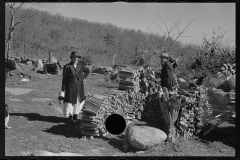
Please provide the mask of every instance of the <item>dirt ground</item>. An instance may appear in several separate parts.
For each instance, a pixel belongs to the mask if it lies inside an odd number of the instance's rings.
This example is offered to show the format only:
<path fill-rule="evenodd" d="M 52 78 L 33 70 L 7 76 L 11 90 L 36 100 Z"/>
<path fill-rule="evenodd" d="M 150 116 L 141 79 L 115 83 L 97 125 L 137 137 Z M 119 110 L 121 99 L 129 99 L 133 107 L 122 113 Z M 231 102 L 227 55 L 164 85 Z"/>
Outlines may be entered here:
<path fill-rule="evenodd" d="M 32 78 L 30 81 L 26 82 L 20 81 L 24 79 L 16 76 L 9 77 L 6 84 L 5 93 L 5 102 L 9 105 L 10 119 L 9 125 L 12 129 L 5 129 L 5 156 L 26 156 L 36 150 L 44 150 L 55 153 L 64 152 L 69 152 L 78 153 L 89 156 L 235 156 L 235 124 L 231 124 L 226 122 L 216 129 L 211 132 L 202 140 L 197 139 L 195 138 L 187 141 L 181 140 L 170 144 L 164 143 L 157 146 L 144 152 L 140 152 L 136 150 L 132 150 L 126 153 L 123 150 L 123 144 L 124 132 L 120 135 L 108 135 L 104 138 L 84 139 L 79 130 L 79 126 L 71 127 L 65 124 L 65 118 L 63 118 L 62 110 L 63 106 L 59 105 L 57 97 L 61 86 L 62 77 L 59 75 L 49 75 L 41 74 L 31 71 L 32 66 L 22 65 L 25 70 L 31 74 Z M 98 94 L 104 93 L 105 91 L 118 86 L 115 84 L 107 84 L 104 80 L 104 75 L 89 75 L 85 84 L 85 94 L 89 91 Z"/>

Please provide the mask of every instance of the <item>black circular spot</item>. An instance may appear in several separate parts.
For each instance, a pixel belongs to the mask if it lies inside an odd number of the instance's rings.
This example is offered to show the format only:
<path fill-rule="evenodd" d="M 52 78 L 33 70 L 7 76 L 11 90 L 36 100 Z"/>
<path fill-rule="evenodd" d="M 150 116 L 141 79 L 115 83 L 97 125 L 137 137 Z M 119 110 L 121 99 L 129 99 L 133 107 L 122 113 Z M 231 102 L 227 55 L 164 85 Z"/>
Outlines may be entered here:
<path fill-rule="evenodd" d="M 105 122 L 105 126 L 108 132 L 115 135 L 120 134 L 125 130 L 126 126 L 126 122 L 125 120 L 121 115 L 117 114 L 113 114 L 111 115 L 107 118 Z"/>

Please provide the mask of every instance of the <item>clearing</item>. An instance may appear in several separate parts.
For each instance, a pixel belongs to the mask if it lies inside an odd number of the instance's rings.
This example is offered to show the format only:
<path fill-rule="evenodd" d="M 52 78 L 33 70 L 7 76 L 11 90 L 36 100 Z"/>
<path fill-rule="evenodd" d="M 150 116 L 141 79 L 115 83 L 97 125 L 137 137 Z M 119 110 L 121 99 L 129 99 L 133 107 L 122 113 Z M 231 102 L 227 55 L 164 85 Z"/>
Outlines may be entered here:
<path fill-rule="evenodd" d="M 22 65 L 25 70 L 31 74 L 32 80 L 27 82 L 21 81 L 22 78 L 15 76 L 8 78 L 5 90 L 5 100 L 9 107 L 10 117 L 9 126 L 13 127 L 10 129 L 5 129 L 5 156 L 26 156 L 36 150 L 44 150 L 55 153 L 64 152 L 69 152 L 78 153 L 89 156 L 172 156 L 235 156 L 235 124 L 231 124 L 226 122 L 208 134 L 204 141 L 193 139 L 185 141 L 180 140 L 177 142 L 169 144 L 162 144 L 144 152 L 140 152 L 135 150 L 125 153 L 123 151 L 123 144 L 124 132 L 120 135 L 113 135 L 109 134 L 105 138 L 83 139 L 80 132 L 72 129 L 64 123 L 65 118 L 63 118 L 62 109 L 63 105 L 59 105 L 57 97 L 61 86 L 62 77 L 58 75 L 49 75 L 39 74 L 31 70 L 32 66 Z M 89 91 L 100 94 L 111 88 L 117 88 L 117 84 L 108 84 L 103 80 L 104 76 L 99 74 L 95 75 L 89 75 L 85 84 L 85 94 Z"/>

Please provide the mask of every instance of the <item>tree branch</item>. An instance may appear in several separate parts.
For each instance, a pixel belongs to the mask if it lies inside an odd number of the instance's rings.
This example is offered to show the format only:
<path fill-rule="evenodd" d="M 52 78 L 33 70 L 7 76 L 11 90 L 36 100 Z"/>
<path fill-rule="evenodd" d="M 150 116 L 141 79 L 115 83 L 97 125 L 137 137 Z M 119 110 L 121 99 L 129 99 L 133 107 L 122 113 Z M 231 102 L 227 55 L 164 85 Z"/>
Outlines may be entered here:
<path fill-rule="evenodd" d="M 13 6 L 16 4 L 14 3 L 7 3 L 7 4 L 10 9 L 13 9 Z"/>
<path fill-rule="evenodd" d="M 162 28 L 157 24 L 150 20 L 151 22 L 158 26 L 158 29 L 159 27 L 162 31 L 164 35 L 166 34 Z"/>
<path fill-rule="evenodd" d="M 166 43 L 167 43 L 170 36 L 171 31 L 170 33 L 169 30 L 166 24 L 166 22 L 164 22 L 162 18 L 160 18 L 162 17 L 157 14 L 158 16 L 164 24 L 166 29 L 167 30 L 165 34 L 167 34 Z M 163 47 L 165 43 L 163 43 L 162 46 Z"/>
<path fill-rule="evenodd" d="M 23 22 L 18 22 L 14 24 L 13 29 L 14 31 L 14 28 L 19 24 Z"/>
<path fill-rule="evenodd" d="M 168 49 L 168 52 L 172 46 L 181 35 L 186 29 L 187 27 L 188 29 L 188 27 L 192 22 L 196 20 L 196 18 L 194 19 L 182 30 L 173 42 Z"/>
<path fill-rule="evenodd" d="M 180 33 L 180 31 L 178 27 L 179 23 L 180 25 L 181 19 L 180 21 L 181 18 L 178 19 L 176 23 L 171 19 L 167 17 L 166 18 L 168 19 L 173 22 L 173 23 L 176 27 L 174 28 L 177 28 L 179 33 Z"/>
<path fill-rule="evenodd" d="M 21 3 L 16 9 L 14 13 L 14 16 L 18 10 L 24 3 Z"/>
<path fill-rule="evenodd" d="M 169 31 L 166 24 L 161 17 L 162 16 L 159 16 L 157 13 L 158 17 L 160 17 L 161 21 L 163 22 L 167 31 L 168 34 L 169 32 Z"/>
<path fill-rule="evenodd" d="M 189 36 L 179 36 L 182 37 L 192 37 L 198 34 L 199 33 Z"/>

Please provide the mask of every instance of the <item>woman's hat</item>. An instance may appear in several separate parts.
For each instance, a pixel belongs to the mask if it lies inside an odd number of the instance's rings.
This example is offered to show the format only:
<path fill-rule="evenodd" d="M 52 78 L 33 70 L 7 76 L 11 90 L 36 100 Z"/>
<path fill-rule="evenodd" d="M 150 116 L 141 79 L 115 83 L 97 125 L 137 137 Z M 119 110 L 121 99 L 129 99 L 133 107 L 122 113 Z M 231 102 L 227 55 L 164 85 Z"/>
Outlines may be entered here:
<path fill-rule="evenodd" d="M 160 55 L 160 57 L 164 57 L 168 58 L 169 56 L 167 52 L 165 51 L 163 51 Z"/>
<path fill-rule="evenodd" d="M 81 54 L 80 56 L 79 52 L 75 51 L 72 51 L 70 57 L 73 58 L 71 57 L 81 58 Z"/>

